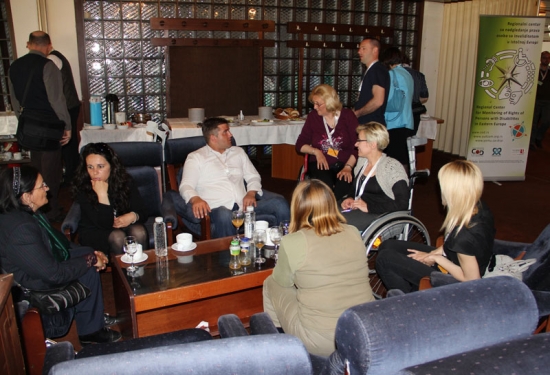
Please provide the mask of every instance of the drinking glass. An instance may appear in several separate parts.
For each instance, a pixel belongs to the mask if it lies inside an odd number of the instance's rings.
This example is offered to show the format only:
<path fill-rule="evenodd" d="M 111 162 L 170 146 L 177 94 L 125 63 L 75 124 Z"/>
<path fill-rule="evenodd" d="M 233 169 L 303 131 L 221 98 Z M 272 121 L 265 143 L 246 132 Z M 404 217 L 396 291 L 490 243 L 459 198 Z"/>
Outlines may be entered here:
<path fill-rule="evenodd" d="M 255 247 L 256 250 L 257 248 L 257 254 L 255 258 L 255 263 L 261 264 L 265 262 L 266 260 L 262 255 L 262 248 L 264 247 L 267 240 L 267 235 L 265 230 L 255 230 L 253 233 L 253 240 Z"/>
<path fill-rule="evenodd" d="M 138 247 L 137 239 L 133 236 L 126 236 L 125 239 L 124 251 L 131 257 L 131 266 L 127 267 L 127 271 L 132 272 L 136 272 L 137 268 L 134 264 L 134 256 L 137 251 Z"/>
<path fill-rule="evenodd" d="M 270 239 L 273 243 L 275 246 L 275 251 L 272 257 L 273 259 L 277 259 L 279 247 L 279 245 L 281 241 L 283 231 L 282 231 L 281 227 L 277 226 L 276 226 L 269 228 L 269 235 Z"/>
<path fill-rule="evenodd" d="M 282 233 L 283 236 L 289 234 L 289 230 L 290 222 L 289 220 L 285 220 L 280 223 L 280 226 Z"/>
<path fill-rule="evenodd" d="M 232 223 L 236 228 L 236 238 L 239 239 L 239 228 L 243 225 L 244 219 L 244 212 L 240 210 L 238 210 L 232 212 Z"/>

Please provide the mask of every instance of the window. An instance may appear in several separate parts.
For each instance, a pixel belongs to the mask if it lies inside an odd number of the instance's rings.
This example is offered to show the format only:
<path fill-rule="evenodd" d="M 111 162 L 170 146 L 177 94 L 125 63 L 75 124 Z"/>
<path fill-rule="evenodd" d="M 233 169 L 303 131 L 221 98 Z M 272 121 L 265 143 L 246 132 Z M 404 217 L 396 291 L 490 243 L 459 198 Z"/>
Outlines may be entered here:
<path fill-rule="evenodd" d="M 83 84 L 84 101 L 91 95 L 116 94 L 119 98 L 119 110 L 129 113 L 144 112 L 151 114 L 155 122 L 163 121 L 166 112 L 164 47 L 154 47 L 151 43 L 151 37 L 198 38 L 229 38 L 236 39 L 257 38 L 256 33 L 237 32 L 163 31 L 150 30 L 149 20 L 154 17 L 184 18 L 273 20 L 276 24 L 275 32 L 264 35 L 265 39 L 275 40 L 275 47 L 264 48 L 264 105 L 276 107 L 298 107 L 298 100 L 307 109 L 307 96 L 311 88 L 320 83 L 331 84 L 336 88 L 344 105 L 348 107 L 354 104 L 361 78 L 362 69 L 356 50 L 346 49 L 305 49 L 303 72 L 304 77 L 302 98 L 298 98 L 299 49 L 286 46 L 285 42 L 297 36 L 286 31 L 286 24 L 291 21 L 393 27 L 394 38 L 382 38 L 382 44 L 399 46 L 415 63 L 418 59 L 423 4 L 421 1 L 389 0 L 185 0 L 102 1 L 79 0 L 76 10 L 83 12 L 83 40 L 86 64 L 87 87 Z M 320 35 L 311 37 L 321 41 L 360 42 L 362 37 Z"/>

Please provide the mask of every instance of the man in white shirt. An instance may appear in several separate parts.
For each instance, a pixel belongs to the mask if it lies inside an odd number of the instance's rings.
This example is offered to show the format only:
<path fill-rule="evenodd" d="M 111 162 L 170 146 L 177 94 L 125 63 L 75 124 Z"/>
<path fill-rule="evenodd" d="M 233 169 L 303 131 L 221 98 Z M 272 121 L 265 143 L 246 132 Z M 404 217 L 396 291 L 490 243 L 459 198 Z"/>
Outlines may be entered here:
<path fill-rule="evenodd" d="M 289 220 L 290 216 L 289 206 L 283 196 L 270 192 L 262 191 L 260 176 L 245 152 L 240 147 L 232 146 L 231 141 L 232 135 L 226 120 L 222 118 L 212 118 L 204 121 L 202 128 L 207 145 L 189 154 L 183 168 L 182 180 L 178 190 L 190 209 L 194 217 L 198 219 L 211 215 L 212 237 L 216 238 L 233 235 L 236 231 L 231 222 L 232 211 L 240 209 L 245 210 L 247 206 L 253 206 L 257 216 L 261 216 L 269 221 L 270 226 L 277 225 L 284 220 Z"/>

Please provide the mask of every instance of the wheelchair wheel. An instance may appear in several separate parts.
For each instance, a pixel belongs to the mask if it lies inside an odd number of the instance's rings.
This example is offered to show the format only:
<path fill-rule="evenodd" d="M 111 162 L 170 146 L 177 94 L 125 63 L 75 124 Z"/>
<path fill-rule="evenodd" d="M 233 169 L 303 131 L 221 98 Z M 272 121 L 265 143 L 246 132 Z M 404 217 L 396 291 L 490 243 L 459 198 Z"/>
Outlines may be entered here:
<path fill-rule="evenodd" d="M 376 257 L 378 248 L 383 241 L 390 239 L 409 241 L 430 245 L 430 240 L 428 232 L 424 225 L 419 220 L 412 216 L 408 216 L 394 219 L 383 224 L 372 232 L 366 240 L 365 243 L 370 273 L 369 280 L 373 294 L 376 299 L 380 299 L 385 298 L 387 291 L 381 280 L 376 273 L 375 269 Z"/>

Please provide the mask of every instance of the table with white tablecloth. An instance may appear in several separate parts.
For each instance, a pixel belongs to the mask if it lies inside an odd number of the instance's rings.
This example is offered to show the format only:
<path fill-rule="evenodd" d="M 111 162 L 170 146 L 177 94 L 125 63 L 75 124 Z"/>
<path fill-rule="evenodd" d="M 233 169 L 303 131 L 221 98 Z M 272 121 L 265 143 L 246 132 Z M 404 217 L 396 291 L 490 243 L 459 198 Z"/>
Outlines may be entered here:
<path fill-rule="evenodd" d="M 89 143 L 95 143 L 102 142 L 106 143 L 117 142 L 153 141 L 153 135 L 146 131 L 145 127 L 131 127 L 127 129 L 122 129 L 108 130 L 101 127 L 97 127 L 85 126 L 81 132 L 80 131 L 81 140 L 79 144 L 79 149 L 80 149 Z"/>
<path fill-rule="evenodd" d="M 231 124 L 230 129 L 238 146 L 255 145 L 272 145 L 272 177 L 292 179 L 296 178 L 299 169 L 303 162 L 303 156 L 297 154 L 294 149 L 294 145 L 302 129 L 304 121 L 275 120 L 271 123 L 253 122 L 258 117 L 245 117 L 244 121 L 237 121 Z M 153 136 L 144 127 L 136 128 L 110 130 L 86 126 L 80 133 L 81 137 L 79 149 L 89 143 L 106 142 L 153 141 Z M 202 136 L 202 130 L 195 122 L 191 122 L 186 118 L 173 118 L 164 120 L 166 124 L 170 126 L 171 130 L 170 138 L 183 138 L 195 136 Z"/>
<path fill-rule="evenodd" d="M 257 116 L 251 117 L 247 116 L 243 121 L 236 121 L 230 125 L 230 130 L 233 135 L 238 146 L 253 145 L 272 145 L 272 177 L 288 179 L 296 179 L 300 168 L 303 164 L 303 156 L 296 153 L 294 146 L 305 122 L 301 121 L 275 120 L 271 123 L 254 122 Z M 170 119 L 166 119 L 166 123 L 172 128 L 172 138 L 179 138 L 202 135 L 202 129 L 195 123 L 190 121 L 186 118 L 174 118 Z"/>
<path fill-rule="evenodd" d="M 233 135 L 238 146 L 253 145 L 270 145 L 285 144 L 294 145 L 303 127 L 304 121 L 273 120 L 271 123 L 253 122 L 257 117 L 247 117 L 242 121 L 236 121 L 230 124 L 230 130 Z M 173 118 L 165 120 L 172 130 L 171 138 L 181 138 L 202 135 L 202 130 L 195 122 L 191 122 L 186 118 Z"/>

